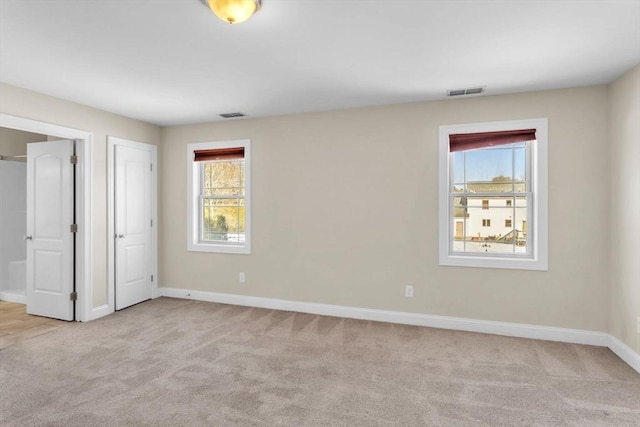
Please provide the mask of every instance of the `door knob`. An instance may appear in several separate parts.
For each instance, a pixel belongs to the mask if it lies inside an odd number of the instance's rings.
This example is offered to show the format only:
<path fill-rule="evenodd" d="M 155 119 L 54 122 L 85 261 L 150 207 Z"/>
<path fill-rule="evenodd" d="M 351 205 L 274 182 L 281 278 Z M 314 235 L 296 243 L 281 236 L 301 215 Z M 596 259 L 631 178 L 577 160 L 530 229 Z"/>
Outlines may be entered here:
<path fill-rule="evenodd" d="M 116 238 L 120 238 L 121 239 L 125 237 L 125 235 L 123 234 L 117 234 Z"/>
<path fill-rule="evenodd" d="M 32 235 L 24 235 L 23 238 L 25 241 L 28 240 L 32 240 Z"/>

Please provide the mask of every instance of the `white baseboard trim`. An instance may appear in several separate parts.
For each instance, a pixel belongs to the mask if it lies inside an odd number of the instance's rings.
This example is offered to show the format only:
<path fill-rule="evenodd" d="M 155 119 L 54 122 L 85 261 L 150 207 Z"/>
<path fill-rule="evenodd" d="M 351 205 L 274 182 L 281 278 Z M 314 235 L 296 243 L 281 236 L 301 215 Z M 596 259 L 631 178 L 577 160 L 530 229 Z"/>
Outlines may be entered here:
<path fill-rule="evenodd" d="M 90 320 L 94 320 L 108 315 L 113 313 L 114 311 L 110 308 L 108 304 L 105 304 L 100 306 L 92 308 Z"/>
<path fill-rule="evenodd" d="M 175 288 L 159 287 L 157 293 L 161 296 L 271 309 L 365 320 L 465 331 L 516 337 L 606 347 L 610 349 L 636 371 L 640 374 L 640 355 L 618 339 L 608 333 L 534 325 L 470 319 L 415 313 L 401 312 L 295 301 L 202 291 L 197 291 Z"/>
<path fill-rule="evenodd" d="M 609 334 L 598 332 L 533 325 L 480 320 L 414 313 L 383 310 L 294 301 L 239 295 L 187 290 L 183 289 L 162 287 L 158 289 L 161 296 L 189 299 L 237 305 L 324 315 L 340 317 L 420 326 L 491 334 L 590 345 L 606 347 L 609 343 Z"/>
<path fill-rule="evenodd" d="M 8 302 L 17 303 L 26 305 L 27 302 L 26 295 L 22 295 L 13 293 L 5 292 L 0 292 L 0 300 Z"/>
<path fill-rule="evenodd" d="M 609 342 L 608 347 L 619 357 L 640 374 L 640 355 L 624 343 L 614 336 L 609 334 Z"/>

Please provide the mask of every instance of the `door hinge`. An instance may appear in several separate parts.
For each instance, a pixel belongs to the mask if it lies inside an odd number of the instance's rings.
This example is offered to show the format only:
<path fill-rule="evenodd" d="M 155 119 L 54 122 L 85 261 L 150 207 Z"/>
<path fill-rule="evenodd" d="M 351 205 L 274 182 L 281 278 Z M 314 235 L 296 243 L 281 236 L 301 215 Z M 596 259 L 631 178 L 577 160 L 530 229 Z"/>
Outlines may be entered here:
<path fill-rule="evenodd" d="M 70 293 L 70 300 L 73 301 L 77 301 L 77 292 L 74 292 Z"/>
<path fill-rule="evenodd" d="M 70 227 L 70 231 L 73 233 L 77 233 L 78 231 L 78 225 L 76 224 L 71 224 Z"/>
<path fill-rule="evenodd" d="M 153 226 L 153 220 L 151 218 L 150 222 L 152 228 Z"/>
<path fill-rule="evenodd" d="M 154 280 L 154 276 L 152 273 L 151 278 L 151 282 L 155 281 Z"/>
<path fill-rule="evenodd" d="M 153 171 L 153 165 L 151 162 L 150 167 L 150 171 Z"/>
<path fill-rule="evenodd" d="M 77 155 L 72 155 L 70 158 L 70 163 L 76 165 L 78 163 L 78 159 Z"/>

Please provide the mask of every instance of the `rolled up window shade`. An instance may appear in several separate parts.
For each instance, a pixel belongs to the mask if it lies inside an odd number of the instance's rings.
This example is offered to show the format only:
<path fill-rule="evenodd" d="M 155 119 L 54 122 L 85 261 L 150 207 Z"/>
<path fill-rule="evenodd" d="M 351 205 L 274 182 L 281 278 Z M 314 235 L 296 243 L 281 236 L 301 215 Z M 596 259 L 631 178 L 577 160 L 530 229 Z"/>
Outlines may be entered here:
<path fill-rule="evenodd" d="M 244 159 L 244 147 L 233 147 L 229 148 L 214 149 L 200 150 L 194 150 L 194 162 L 203 161 L 226 160 L 233 160 Z"/>
<path fill-rule="evenodd" d="M 525 129 L 523 130 L 475 133 L 465 134 L 449 134 L 450 146 L 450 152 L 454 152 L 491 147 L 501 145 L 536 140 L 536 129 Z"/>

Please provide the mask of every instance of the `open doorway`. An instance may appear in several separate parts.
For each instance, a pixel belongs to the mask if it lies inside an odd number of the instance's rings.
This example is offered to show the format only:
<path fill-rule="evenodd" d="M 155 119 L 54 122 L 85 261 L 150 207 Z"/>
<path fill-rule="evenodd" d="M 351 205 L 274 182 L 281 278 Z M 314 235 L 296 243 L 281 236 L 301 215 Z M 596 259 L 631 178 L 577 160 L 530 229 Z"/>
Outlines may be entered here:
<path fill-rule="evenodd" d="M 7 170 L 12 169 L 11 179 L 21 180 L 21 166 L 14 166 L 23 162 L 27 153 L 25 149 L 30 144 L 47 141 L 69 140 L 75 151 L 77 162 L 75 169 L 76 185 L 72 201 L 74 208 L 76 232 L 75 237 L 75 264 L 71 273 L 75 280 L 75 291 L 68 296 L 75 300 L 73 307 L 75 315 L 71 317 L 78 321 L 87 321 L 100 316 L 92 312 L 91 263 L 92 252 L 91 195 L 92 170 L 91 165 L 92 135 L 87 132 L 0 113 L 0 127 L 8 138 L 2 138 L 1 148 L 6 148 L 5 154 L 0 154 L 6 157 Z M 25 259 L 19 259 L 24 245 L 24 239 L 29 237 L 19 219 L 22 200 L 17 201 L 16 206 L 12 206 L 6 217 L 12 217 L 17 229 L 7 232 L 2 228 L 3 241 L 10 236 L 11 251 L 4 260 L 5 244 L 2 248 L 2 269 L 0 273 L 2 284 L 0 299 L 26 303 L 29 311 L 29 301 L 22 276 L 26 278 L 30 272 Z M 18 184 L 12 194 L 17 199 L 21 198 L 16 196 L 22 184 Z M 13 241 L 22 241 L 23 245 Z"/>
<path fill-rule="evenodd" d="M 25 237 L 27 233 L 27 196 L 27 144 L 39 142 L 48 140 L 48 136 L 40 134 L 0 127 L 0 237 L 0 299 L 4 301 L 26 304 L 26 263 L 27 253 Z"/>

